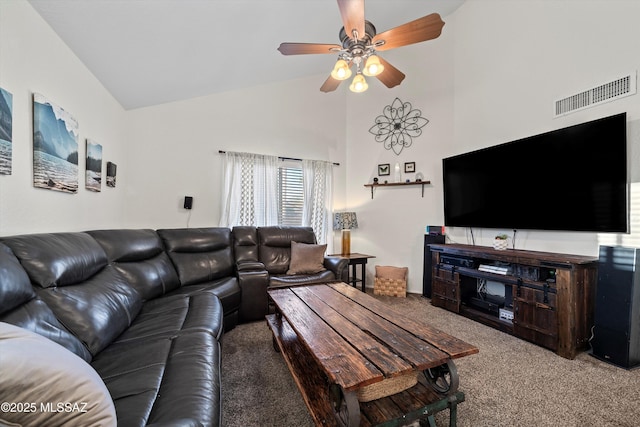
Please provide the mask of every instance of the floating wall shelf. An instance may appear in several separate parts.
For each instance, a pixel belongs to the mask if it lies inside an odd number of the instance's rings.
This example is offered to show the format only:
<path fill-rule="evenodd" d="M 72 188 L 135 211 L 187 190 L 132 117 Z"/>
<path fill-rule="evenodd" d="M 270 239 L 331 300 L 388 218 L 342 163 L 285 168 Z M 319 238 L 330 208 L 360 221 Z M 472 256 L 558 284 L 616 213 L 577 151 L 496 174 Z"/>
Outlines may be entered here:
<path fill-rule="evenodd" d="M 415 181 L 411 182 L 389 183 L 366 184 L 363 186 L 371 188 L 371 198 L 374 199 L 374 189 L 378 187 L 393 187 L 402 186 L 421 185 L 422 189 L 422 197 L 424 197 L 424 186 L 430 184 L 430 181 Z"/>

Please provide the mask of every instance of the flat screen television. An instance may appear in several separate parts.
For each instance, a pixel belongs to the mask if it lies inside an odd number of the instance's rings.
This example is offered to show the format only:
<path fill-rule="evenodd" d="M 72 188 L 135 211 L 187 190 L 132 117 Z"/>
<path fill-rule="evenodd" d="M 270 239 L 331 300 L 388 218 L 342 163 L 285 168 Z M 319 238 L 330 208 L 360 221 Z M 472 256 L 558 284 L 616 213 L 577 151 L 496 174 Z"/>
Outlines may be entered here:
<path fill-rule="evenodd" d="M 626 112 L 600 119 L 443 159 L 444 209 L 446 226 L 512 229 L 581 231 L 600 232 L 629 232 L 626 130 Z"/>

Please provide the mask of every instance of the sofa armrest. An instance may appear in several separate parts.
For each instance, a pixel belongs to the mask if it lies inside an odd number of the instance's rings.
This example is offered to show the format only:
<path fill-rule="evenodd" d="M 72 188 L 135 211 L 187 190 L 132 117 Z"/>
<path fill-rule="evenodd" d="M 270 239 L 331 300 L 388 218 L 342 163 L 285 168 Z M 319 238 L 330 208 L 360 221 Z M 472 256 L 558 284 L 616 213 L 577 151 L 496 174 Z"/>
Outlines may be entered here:
<path fill-rule="evenodd" d="M 333 272 L 335 276 L 337 281 L 344 281 L 348 279 L 344 274 L 349 264 L 349 260 L 345 258 L 330 256 L 332 257 L 324 257 L 324 267 Z"/>
<path fill-rule="evenodd" d="M 252 262 L 253 266 L 246 265 L 238 266 L 237 276 L 239 285 L 242 293 L 239 311 L 239 318 L 241 322 L 263 320 L 265 315 L 268 314 L 268 299 L 267 290 L 269 282 L 269 274 L 262 263 Z M 261 270 L 257 264 L 262 264 Z"/>
<path fill-rule="evenodd" d="M 242 261 L 244 262 L 240 262 L 236 263 L 236 268 L 237 272 L 252 271 L 262 271 L 266 270 L 266 269 L 265 265 L 261 262 L 255 261 Z"/>

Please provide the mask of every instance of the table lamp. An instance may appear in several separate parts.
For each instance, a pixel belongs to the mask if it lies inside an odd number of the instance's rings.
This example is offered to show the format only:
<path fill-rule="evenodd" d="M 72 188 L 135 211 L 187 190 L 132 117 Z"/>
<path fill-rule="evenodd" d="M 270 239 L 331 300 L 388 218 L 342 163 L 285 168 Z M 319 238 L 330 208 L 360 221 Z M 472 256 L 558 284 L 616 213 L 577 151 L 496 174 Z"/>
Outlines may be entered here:
<path fill-rule="evenodd" d="M 334 214 L 334 230 L 342 230 L 342 246 L 341 255 L 344 256 L 351 254 L 350 245 L 350 230 L 353 229 L 358 228 L 357 217 L 355 212 L 342 212 Z"/>

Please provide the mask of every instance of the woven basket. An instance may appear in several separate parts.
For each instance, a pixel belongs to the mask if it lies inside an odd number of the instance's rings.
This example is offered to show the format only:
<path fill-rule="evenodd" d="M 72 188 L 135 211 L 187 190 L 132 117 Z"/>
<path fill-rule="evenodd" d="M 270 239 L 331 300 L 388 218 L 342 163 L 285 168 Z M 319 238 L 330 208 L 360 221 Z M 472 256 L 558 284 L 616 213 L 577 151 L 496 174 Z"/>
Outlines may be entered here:
<path fill-rule="evenodd" d="M 398 297 L 406 297 L 406 292 L 407 284 L 406 280 L 390 279 L 375 277 L 374 282 L 374 294 L 377 295 L 393 296 Z"/>
<path fill-rule="evenodd" d="M 357 397 L 360 402 L 367 402 L 398 393 L 414 386 L 418 380 L 418 372 L 413 371 L 407 374 L 385 379 L 382 381 L 369 385 L 357 390 Z"/>

